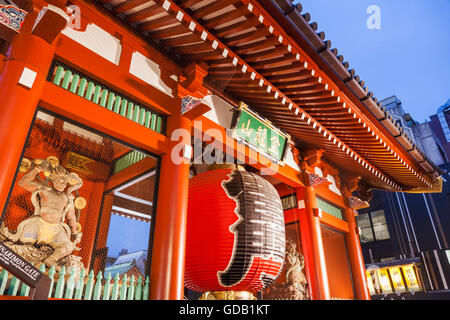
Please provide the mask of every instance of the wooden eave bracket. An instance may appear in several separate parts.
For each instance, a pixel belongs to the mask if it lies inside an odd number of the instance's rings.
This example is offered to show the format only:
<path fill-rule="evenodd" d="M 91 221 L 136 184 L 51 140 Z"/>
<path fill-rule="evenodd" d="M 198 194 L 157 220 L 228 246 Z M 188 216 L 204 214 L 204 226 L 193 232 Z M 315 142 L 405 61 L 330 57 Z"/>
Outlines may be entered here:
<path fill-rule="evenodd" d="M 322 177 L 321 177 L 313 173 L 308 173 L 309 181 L 309 186 L 313 187 L 317 187 L 320 186 L 324 184 L 330 185 L 332 183 L 326 179 L 328 178 Z"/>
<path fill-rule="evenodd" d="M 321 159 L 323 155 L 324 151 L 323 149 L 311 149 L 313 150 L 308 150 L 301 153 L 301 159 L 305 166 L 305 168 L 301 168 L 308 170 L 313 171 L 313 168 L 317 166 L 321 163 Z"/>
<path fill-rule="evenodd" d="M 66 10 L 65 6 L 68 1 L 62 0 L 49 0 L 48 5 L 42 8 L 34 23 L 31 33 L 43 39 L 47 42 L 51 44 L 66 26 L 69 19 L 69 17 L 65 10 Z"/>
<path fill-rule="evenodd" d="M 211 107 L 201 101 L 206 96 L 211 94 L 211 92 L 203 86 L 204 79 L 208 73 L 203 67 L 197 64 L 192 64 L 184 70 L 184 75 L 180 75 L 180 82 L 177 87 L 177 94 L 182 100 L 182 104 L 191 103 L 191 107 L 188 107 L 187 111 L 182 111 L 182 115 L 188 119 L 193 120 L 201 116 L 205 113 L 211 110 Z"/>
<path fill-rule="evenodd" d="M 370 207 L 370 206 L 369 202 L 363 200 L 357 197 L 353 196 L 348 196 L 349 206 L 351 209 L 358 210 Z"/>

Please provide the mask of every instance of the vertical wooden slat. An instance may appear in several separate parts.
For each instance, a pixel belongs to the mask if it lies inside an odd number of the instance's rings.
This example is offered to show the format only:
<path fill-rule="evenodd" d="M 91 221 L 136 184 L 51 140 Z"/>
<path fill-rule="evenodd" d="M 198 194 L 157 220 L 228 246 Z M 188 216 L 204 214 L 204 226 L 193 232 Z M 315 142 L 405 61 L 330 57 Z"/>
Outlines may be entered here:
<path fill-rule="evenodd" d="M 74 299 L 82 299 L 83 290 L 84 284 L 85 271 L 84 267 L 83 267 L 80 273 L 79 278 L 77 282 L 75 290 L 75 294 Z"/>
<path fill-rule="evenodd" d="M 111 92 L 112 93 L 109 93 L 107 104 L 106 106 L 108 110 L 112 110 L 113 109 L 113 105 L 115 98 L 115 94 Z"/>
<path fill-rule="evenodd" d="M 123 98 L 121 107 L 120 111 L 120 115 L 124 117 L 126 116 L 128 102 L 125 98 L 124 100 Z"/>
<path fill-rule="evenodd" d="M 109 91 L 107 89 L 103 89 L 101 92 L 101 96 L 99 104 L 101 105 L 99 106 L 106 107 L 106 105 L 108 98 Z"/>
<path fill-rule="evenodd" d="M 87 84 L 87 80 L 85 78 L 81 78 L 78 90 L 78 93 L 77 94 L 82 97 L 86 96 L 85 95 L 86 88 Z"/>
<path fill-rule="evenodd" d="M 58 86 L 60 86 L 61 81 L 65 70 L 64 71 L 64 67 L 60 66 L 59 65 L 56 69 L 55 75 L 53 81 L 54 84 Z"/>
<path fill-rule="evenodd" d="M 24 283 L 22 282 L 21 290 L 20 291 L 19 296 L 27 296 L 29 295 L 30 287 Z M 33 265 L 34 265 L 34 263 L 30 263 Z"/>
<path fill-rule="evenodd" d="M 135 300 L 142 300 L 142 278 L 143 277 L 139 276 L 137 282 L 135 297 Z"/>
<path fill-rule="evenodd" d="M 48 297 L 50 298 L 52 297 L 54 282 L 54 276 L 56 272 L 55 266 L 53 265 L 49 270 L 49 278 L 51 281 L 51 283 Z"/>
<path fill-rule="evenodd" d="M 72 299 L 75 287 L 75 269 L 71 269 L 69 277 L 67 281 L 66 290 L 64 298 L 67 299 Z"/>
<path fill-rule="evenodd" d="M 108 272 L 105 279 L 106 280 L 104 285 L 103 294 L 103 300 L 108 300 L 110 299 L 111 285 L 111 274 L 112 273 Z"/>
<path fill-rule="evenodd" d="M 62 266 L 59 272 L 59 277 L 56 286 L 54 297 L 57 298 L 62 298 L 63 296 L 64 289 L 65 285 L 65 277 L 66 271 L 65 266 Z"/>
<path fill-rule="evenodd" d="M 97 276 L 96 281 L 94 288 L 93 296 L 93 300 L 100 300 L 101 295 L 102 281 L 103 278 L 102 271 L 99 271 Z"/>
<path fill-rule="evenodd" d="M 134 300 L 135 284 L 135 279 L 134 275 L 132 275 L 130 281 L 129 287 L 128 289 L 127 300 Z"/>
<path fill-rule="evenodd" d="M 97 85 L 94 90 L 93 99 L 92 97 L 92 102 L 96 103 L 94 104 L 99 104 L 100 99 L 101 95 L 100 97 L 101 90 L 101 86 L 99 86 Z"/>
<path fill-rule="evenodd" d="M 63 81 L 62 82 L 61 87 L 65 89 L 68 89 L 70 82 L 72 78 L 72 72 L 69 70 L 67 70 L 64 75 Z"/>
<path fill-rule="evenodd" d="M 115 277 L 114 278 L 114 283 L 112 289 L 111 296 L 111 300 L 117 300 L 117 299 L 119 295 L 119 282 L 120 278 L 119 273 L 116 273 Z"/>
<path fill-rule="evenodd" d="M 150 128 L 151 130 L 155 130 L 156 128 L 156 119 L 157 117 L 155 113 L 153 113 L 151 117 L 151 121 Z"/>
<path fill-rule="evenodd" d="M 133 102 L 132 104 L 131 102 L 130 105 L 129 104 L 127 112 L 126 117 L 131 120 L 133 116 L 134 106 Z"/>
<path fill-rule="evenodd" d="M 133 121 L 138 122 L 139 122 L 140 108 L 140 107 L 136 105 L 134 109 Z"/>
<path fill-rule="evenodd" d="M 122 99 L 120 96 L 116 96 L 115 102 L 114 104 L 114 108 L 113 112 L 118 113 L 120 112 L 120 106 Z"/>
<path fill-rule="evenodd" d="M 71 93 L 76 93 L 78 86 L 79 78 L 80 78 L 78 74 L 74 74 L 73 78 L 72 79 L 69 91 L 73 92 Z"/>
<path fill-rule="evenodd" d="M 4 268 L 3 270 L 0 274 L 0 295 L 3 295 L 5 290 L 8 279 L 8 273 Z"/>
<path fill-rule="evenodd" d="M 91 101 L 92 99 L 93 94 L 95 85 L 94 84 L 93 82 L 88 82 L 88 83 L 85 95 L 84 97 L 88 100 Z"/>
<path fill-rule="evenodd" d="M 139 118 L 139 124 L 144 125 L 144 123 L 146 119 L 146 112 L 144 108 L 141 108 L 141 110 Z"/>
<path fill-rule="evenodd" d="M 122 278 L 122 284 L 120 290 L 120 294 L 119 299 L 122 300 L 126 300 L 127 286 L 127 276 L 125 273 Z"/>
<path fill-rule="evenodd" d="M 16 296 L 20 282 L 20 280 L 13 276 L 11 278 L 8 290 L 7 295 L 12 296 Z"/>
<path fill-rule="evenodd" d="M 162 119 L 159 115 L 157 118 L 156 125 L 156 130 L 155 130 L 156 132 L 161 133 L 162 127 Z"/>
<path fill-rule="evenodd" d="M 146 111 L 145 117 L 145 121 L 144 125 L 145 127 L 150 128 L 151 123 L 152 113 L 150 111 Z"/>
<path fill-rule="evenodd" d="M 149 285 L 150 279 L 149 281 L 149 276 L 147 276 L 144 284 L 143 296 L 143 300 L 148 300 L 149 298 Z"/>
<path fill-rule="evenodd" d="M 84 299 L 87 300 L 91 300 L 92 296 L 93 287 L 94 283 L 94 274 L 93 270 L 91 270 L 88 275 L 88 279 L 85 290 Z"/>

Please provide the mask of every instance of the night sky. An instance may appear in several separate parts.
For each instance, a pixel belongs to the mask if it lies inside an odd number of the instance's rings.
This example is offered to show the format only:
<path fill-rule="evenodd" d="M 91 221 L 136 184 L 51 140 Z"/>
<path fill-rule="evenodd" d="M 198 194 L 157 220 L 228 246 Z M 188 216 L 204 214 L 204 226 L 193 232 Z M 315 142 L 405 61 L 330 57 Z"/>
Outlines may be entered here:
<path fill-rule="evenodd" d="M 450 70 L 450 0 L 342 0 L 295 0 L 303 5 L 303 13 L 310 12 L 312 21 L 318 22 L 318 32 L 325 31 L 325 40 L 331 40 L 333 48 L 337 48 L 339 52 L 361 78 L 379 101 L 394 94 L 402 101 L 404 110 L 410 113 L 416 121 L 423 122 L 450 98 L 450 86 L 449 82 Z M 379 6 L 380 13 L 381 28 L 370 30 L 367 26 L 367 21 L 371 15 L 366 11 L 370 5 Z"/>

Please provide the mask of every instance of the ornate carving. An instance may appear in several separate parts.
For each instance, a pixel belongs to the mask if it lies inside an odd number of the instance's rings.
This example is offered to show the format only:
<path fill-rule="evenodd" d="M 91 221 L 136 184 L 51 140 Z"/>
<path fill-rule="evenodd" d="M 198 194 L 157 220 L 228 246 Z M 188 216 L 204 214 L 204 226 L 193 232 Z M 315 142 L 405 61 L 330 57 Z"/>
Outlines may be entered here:
<path fill-rule="evenodd" d="M 315 174 L 310 174 L 312 173 L 308 174 L 309 178 L 309 185 L 313 187 L 324 183 L 329 183 L 329 182 L 326 177 L 321 177 Z"/>
<path fill-rule="evenodd" d="M 192 109 L 199 105 L 200 105 L 201 101 L 200 99 L 197 99 L 191 96 L 186 96 L 182 98 L 181 105 L 181 113 L 182 115 Z"/>
<path fill-rule="evenodd" d="M 264 295 L 264 300 L 309 300 L 309 296 L 307 288 L 307 281 L 303 271 L 304 267 L 304 256 L 298 252 L 296 248 L 296 243 L 290 239 L 286 239 L 286 249 L 285 262 L 283 271 L 285 278 L 285 282 L 283 283 L 276 282 L 271 286 L 268 289 Z"/>
<path fill-rule="evenodd" d="M 366 201 L 354 196 L 349 196 L 348 199 L 350 208 L 357 210 L 365 208 L 370 207 L 370 204 Z"/>
<path fill-rule="evenodd" d="M 0 23 L 2 23 L 17 32 L 20 32 L 21 29 L 24 21 L 27 14 L 27 12 L 17 7 L 12 5 L 8 5 L 0 2 Z"/>
<path fill-rule="evenodd" d="M 11 233 L 4 224 L 0 229 L 0 239 L 5 240 L 8 246 L 29 261 L 36 263 L 43 262 L 48 266 L 54 266 L 58 268 L 66 264 L 72 268 L 81 268 L 82 265 L 78 258 L 70 255 L 75 250 L 81 250 L 76 246 L 82 239 L 81 227 L 78 222 L 79 211 L 74 204 L 84 201 L 72 193 L 81 188 L 83 181 L 77 174 L 68 172 L 64 167 L 60 166 L 57 157 L 51 156 L 46 159 L 24 160 L 21 167 L 23 171 L 30 170 L 19 180 L 18 185 L 31 193 L 31 201 L 35 209 L 32 216 L 20 222 L 15 233 Z M 46 178 L 43 182 L 40 176 L 41 171 Z"/>

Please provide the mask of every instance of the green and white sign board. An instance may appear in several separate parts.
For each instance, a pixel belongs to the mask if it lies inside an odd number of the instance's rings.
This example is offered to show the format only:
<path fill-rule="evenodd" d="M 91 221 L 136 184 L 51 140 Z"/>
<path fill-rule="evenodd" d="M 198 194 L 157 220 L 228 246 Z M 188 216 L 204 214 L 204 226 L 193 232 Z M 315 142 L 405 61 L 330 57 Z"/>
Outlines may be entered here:
<path fill-rule="evenodd" d="M 282 163 L 284 160 L 290 137 L 289 135 L 282 132 L 271 124 L 271 122 L 261 117 L 249 109 L 245 103 L 241 102 L 238 110 L 233 122 L 232 128 L 233 132 L 233 138 L 246 144 L 253 149 L 267 156 L 272 160 Z"/>

